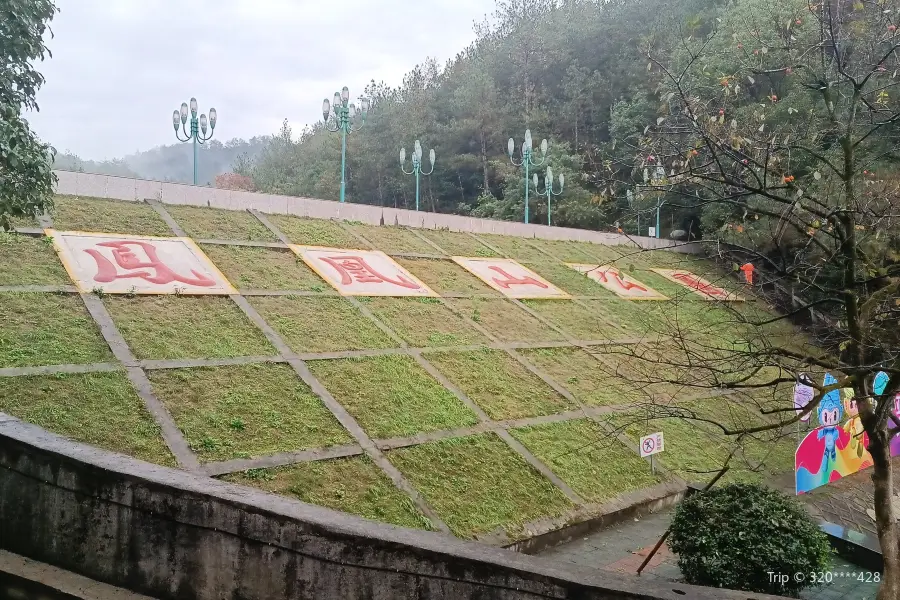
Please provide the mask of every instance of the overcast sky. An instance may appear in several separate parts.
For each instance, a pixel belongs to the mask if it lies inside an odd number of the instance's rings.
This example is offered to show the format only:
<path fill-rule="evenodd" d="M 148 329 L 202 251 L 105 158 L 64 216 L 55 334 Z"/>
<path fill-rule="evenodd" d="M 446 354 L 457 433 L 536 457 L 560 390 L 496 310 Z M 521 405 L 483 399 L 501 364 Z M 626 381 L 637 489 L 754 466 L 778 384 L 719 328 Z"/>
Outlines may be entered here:
<path fill-rule="evenodd" d="M 278 0 L 57 0 L 60 12 L 51 24 L 55 37 L 48 43 L 54 56 L 39 66 L 48 81 L 38 94 L 40 112 L 26 115 L 40 137 L 62 151 L 71 151 L 86 159 L 112 158 L 174 142 L 171 112 L 195 95 L 203 112 L 214 106 L 220 116 L 215 138 L 222 140 L 277 132 L 284 117 L 298 130 L 317 119 L 322 101 L 346 84 L 355 98 L 371 78 L 397 86 L 406 72 L 429 55 L 444 63 L 474 39 L 473 23 L 493 11 L 494 0 L 426 0 L 420 3 L 397 0 L 342 0 L 336 1 Z"/>

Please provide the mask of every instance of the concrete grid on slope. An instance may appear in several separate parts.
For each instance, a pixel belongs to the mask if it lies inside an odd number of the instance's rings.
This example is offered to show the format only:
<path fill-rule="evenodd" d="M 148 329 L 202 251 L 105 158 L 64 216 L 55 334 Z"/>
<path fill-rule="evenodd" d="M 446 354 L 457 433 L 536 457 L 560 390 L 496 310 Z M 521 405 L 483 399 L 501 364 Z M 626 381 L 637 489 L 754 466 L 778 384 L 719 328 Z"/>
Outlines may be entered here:
<path fill-rule="evenodd" d="M 473 298 L 484 297 L 507 302 L 526 312 L 564 338 L 564 342 L 504 343 L 478 323 L 466 321 L 488 339 L 490 343 L 474 346 L 412 348 L 356 298 L 345 298 L 363 315 L 397 344 L 399 348 L 315 353 L 294 353 L 281 337 L 246 300 L 247 296 L 299 295 L 333 297 L 340 295 L 282 290 L 240 290 L 229 297 L 278 351 L 274 356 L 252 356 L 224 359 L 136 360 L 102 302 L 91 294 L 79 294 L 118 363 L 76 364 L 5 368 L 0 369 L 0 377 L 9 377 L 59 373 L 81 373 L 111 371 L 124 367 L 127 376 L 150 413 L 159 425 L 165 442 L 183 469 L 212 476 L 263 468 L 366 454 L 439 530 L 450 531 L 409 481 L 384 455 L 385 450 L 407 447 L 449 438 L 488 432 L 496 434 L 511 450 L 556 487 L 578 510 L 588 504 L 548 466 L 512 436 L 508 430 L 526 426 L 589 419 L 612 435 L 627 448 L 637 452 L 637 445 L 622 433 L 612 430 L 597 417 L 625 409 L 628 405 L 587 407 L 517 350 L 536 348 L 571 347 L 586 349 L 604 345 L 628 345 L 643 341 L 635 339 L 603 340 L 579 340 L 519 300 L 488 294 L 443 294 L 437 301 L 459 317 L 462 313 L 443 298 Z M 354 439 L 355 443 L 326 448 L 316 448 L 249 459 L 240 459 L 200 464 L 169 412 L 154 394 L 146 370 L 252 364 L 285 362 L 303 380 Z M 478 424 L 470 427 L 429 432 L 401 438 L 372 439 L 346 410 L 310 372 L 306 361 L 381 355 L 406 354 L 477 416 Z M 473 401 L 427 360 L 429 352 L 462 352 L 484 347 L 501 350 L 579 409 L 563 413 L 509 420 L 493 420 Z M 281 243 L 220 240 L 198 240 L 202 243 L 287 249 L 292 241 L 264 215 L 253 209 L 249 212 L 279 239 Z M 450 253 L 414 229 L 406 229 L 441 254 L 391 253 L 392 257 L 423 258 L 447 260 Z M 2 286 L 0 291 L 77 293 L 75 286 Z M 185 232 L 161 203 L 151 200 L 146 203 L 152 206 L 176 236 L 185 237 Z M 337 221 L 340 226 L 367 248 L 377 249 L 375 245 L 343 222 Z M 474 233 L 467 234 L 502 257 L 510 258 L 507 254 Z M 602 296 L 573 296 L 573 301 L 586 307 L 585 300 L 606 298 Z M 538 251 L 558 263 L 564 262 L 544 249 L 525 241 Z M 19 232 L 28 235 L 43 235 L 42 229 L 20 228 Z M 718 396 L 722 393 L 708 393 L 681 400 L 687 402 L 702 397 Z M 597 352 L 588 352 L 598 362 L 610 367 Z M 43 216 L 40 225 L 48 228 L 53 225 L 49 218 Z M 605 322 L 615 330 L 615 325 L 604 318 Z"/>

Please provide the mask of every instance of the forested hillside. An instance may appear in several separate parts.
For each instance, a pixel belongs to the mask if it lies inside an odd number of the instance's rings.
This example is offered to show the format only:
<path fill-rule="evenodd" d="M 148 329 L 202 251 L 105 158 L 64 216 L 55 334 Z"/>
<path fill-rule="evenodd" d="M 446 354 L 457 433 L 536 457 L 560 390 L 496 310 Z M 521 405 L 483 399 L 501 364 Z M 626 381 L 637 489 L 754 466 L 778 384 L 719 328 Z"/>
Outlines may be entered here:
<path fill-rule="evenodd" d="M 656 118 L 658 74 L 647 70 L 647 46 L 667 46 L 713 22 L 719 11 L 716 0 L 661 2 L 654 0 L 499 0 L 493 19 L 476 25 L 477 41 L 444 66 L 428 60 L 411 71 L 397 89 L 373 84 L 364 92 L 375 102 L 365 127 L 348 137 L 348 201 L 398 207 L 414 206 L 414 178 L 402 174 L 398 164 L 400 147 L 410 152 L 416 138 L 421 140 L 426 153 L 434 147 L 437 157 L 435 173 L 423 179 L 423 209 L 513 220 L 523 219 L 524 195 L 522 171 L 511 165 L 505 150 L 510 136 L 520 148 L 526 127 L 532 130 L 536 147 L 544 137 L 550 141 L 549 165 L 567 177 L 564 194 L 554 199 L 553 224 L 590 228 L 608 228 L 618 220 L 633 232 L 637 223 L 626 206 L 625 188 L 608 186 L 608 171 L 617 156 L 633 162 L 624 146 L 614 146 L 614 140 L 628 136 Z M 340 135 L 322 130 L 322 123 L 293 137 L 287 124 L 254 163 L 240 168 L 263 191 L 337 199 L 340 180 Z M 663 230 L 686 227 L 692 210 L 664 211 Z M 546 204 L 532 191 L 532 222 L 547 222 Z M 644 230 L 656 208 L 647 205 L 642 220 Z M 541 189 L 545 169 L 540 167 Z"/>

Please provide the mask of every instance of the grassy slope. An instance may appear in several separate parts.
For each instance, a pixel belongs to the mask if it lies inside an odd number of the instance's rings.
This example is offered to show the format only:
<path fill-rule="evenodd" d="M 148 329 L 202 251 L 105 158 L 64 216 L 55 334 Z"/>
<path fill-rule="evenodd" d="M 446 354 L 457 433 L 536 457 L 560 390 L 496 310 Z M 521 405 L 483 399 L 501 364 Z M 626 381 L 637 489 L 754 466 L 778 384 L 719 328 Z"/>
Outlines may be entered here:
<path fill-rule="evenodd" d="M 359 234 L 386 252 L 437 255 L 498 256 L 488 243 L 573 295 L 598 296 L 598 300 L 524 302 L 574 339 L 633 338 L 682 327 L 704 343 L 717 344 L 737 334 L 726 313 L 647 269 L 658 266 L 703 270 L 697 259 L 660 252 L 637 254 L 622 248 L 485 235 L 486 245 L 467 233 L 419 231 L 441 251 L 409 230 L 273 215 L 270 220 L 295 243 L 365 249 Z M 250 457 L 351 442 L 349 436 L 287 365 L 262 365 L 151 371 L 152 385 L 203 462 Z M 470 538 L 502 527 L 517 537 L 528 520 L 564 513 L 570 506 L 564 496 L 490 433 L 394 450 L 388 455 L 458 535 Z M 152 420 L 122 373 L 0 378 L 0 409 L 67 436 L 162 464 L 175 464 Z M 323 294 L 319 297 L 252 297 L 250 302 L 296 352 L 391 348 L 398 346 L 345 299 L 333 297 L 333 290 L 286 249 L 205 245 L 204 251 L 242 289 L 301 290 Z M 565 337 L 505 299 L 447 259 L 397 258 L 399 262 L 441 294 L 478 293 L 495 298 L 446 300 L 462 318 L 432 299 L 363 298 L 364 305 L 413 347 L 482 344 L 488 341 L 474 326 L 478 324 L 502 341 L 559 342 Z M 407 356 L 383 357 L 310 361 L 310 369 L 375 439 L 474 425 L 476 416 Z M 137 358 L 194 358 L 276 354 L 266 339 L 227 297 L 117 297 L 103 300 Z M 112 356 L 77 295 L 0 293 L 0 367 L 112 361 Z M 380 520 L 418 528 L 429 524 L 367 458 L 354 457 L 232 475 L 228 479 Z M 640 460 L 589 420 L 513 429 L 511 433 L 587 500 L 596 503 L 657 481 Z M 577 408 L 503 351 L 487 350 L 461 353 L 427 353 L 429 360 L 494 419 L 505 419 L 552 414 Z M 643 399 L 620 375 L 642 367 L 626 355 L 606 355 L 602 363 L 576 347 L 520 351 L 578 400 L 588 405 L 624 404 Z M 702 480 L 730 449 L 730 441 L 709 428 L 676 419 L 649 422 L 639 413 L 623 426 L 621 413 L 610 424 L 622 426 L 629 439 L 663 428 L 669 449 L 659 460 L 675 474 Z M 151 206 L 139 203 L 60 198 L 54 216 L 56 229 L 171 236 L 171 230 Z M 0 285 L 66 285 L 70 282 L 47 240 L 0 234 Z M 167 207 L 180 226 L 196 238 L 277 241 L 250 213 L 191 207 Z M 619 299 L 561 263 L 614 264 L 677 301 L 673 303 L 632 303 Z M 766 458 L 767 466 L 755 473 L 746 464 L 731 477 L 758 480 L 791 468 L 791 440 L 760 436 L 744 443 L 745 464 Z M 690 405 L 699 414 L 723 415 L 737 425 L 759 418 L 733 402 L 699 401 Z M 656 386 L 649 393 L 673 393 L 672 387 Z M 789 328 L 774 332 L 782 337 L 795 334 Z"/>

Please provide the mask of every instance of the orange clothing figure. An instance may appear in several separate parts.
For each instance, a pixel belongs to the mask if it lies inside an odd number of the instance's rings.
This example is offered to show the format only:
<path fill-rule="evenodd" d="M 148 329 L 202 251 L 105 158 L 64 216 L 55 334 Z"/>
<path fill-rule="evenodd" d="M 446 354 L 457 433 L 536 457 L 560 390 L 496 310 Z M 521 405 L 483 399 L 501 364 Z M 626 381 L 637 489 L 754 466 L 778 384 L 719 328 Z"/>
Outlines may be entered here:
<path fill-rule="evenodd" d="M 744 274 L 746 282 L 749 286 L 753 284 L 753 277 L 754 267 L 751 263 L 747 263 L 740 267 L 740 269 Z"/>

